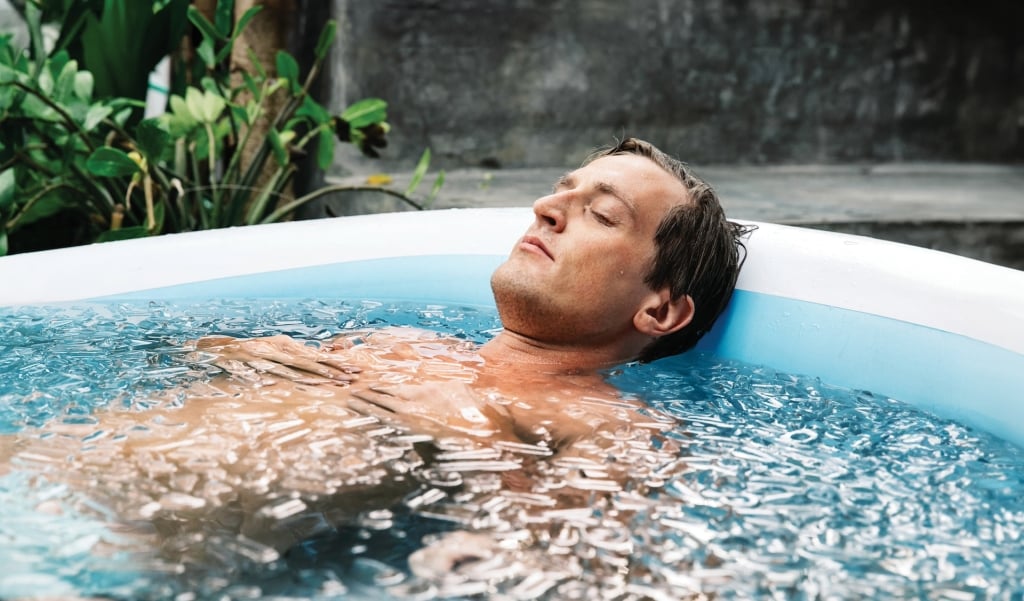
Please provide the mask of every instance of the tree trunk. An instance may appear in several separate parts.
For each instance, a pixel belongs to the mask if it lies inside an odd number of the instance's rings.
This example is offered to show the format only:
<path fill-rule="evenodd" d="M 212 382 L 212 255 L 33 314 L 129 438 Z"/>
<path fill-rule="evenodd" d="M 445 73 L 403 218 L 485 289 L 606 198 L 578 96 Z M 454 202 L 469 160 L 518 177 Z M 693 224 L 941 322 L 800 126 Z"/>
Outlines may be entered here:
<path fill-rule="evenodd" d="M 241 72 L 256 73 L 251 57 L 249 48 L 271 78 L 276 76 L 276 55 L 279 50 L 288 50 L 289 34 L 294 23 L 295 0 L 236 0 L 234 8 L 235 21 L 253 6 L 262 6 L 233 47 L 231 57 L 232 84 L 238 86 L 242 84 Z M 287 100 L 282 90 L 269 99 L 263 116 L 253 127 L 253 132 L 246 147 L 237 150 L 242 153 L 242 166 L 248 165 L 265 138 L 270 125 Z M 266 185 L 277 165 L 271 161 L 260 176 L 255 185 L 259 187 Z M 286 201 L 292 196 L 290 184 L 278 202 Z M 237 101 L 246 102 L 246 96 L 240 96 Z"/>

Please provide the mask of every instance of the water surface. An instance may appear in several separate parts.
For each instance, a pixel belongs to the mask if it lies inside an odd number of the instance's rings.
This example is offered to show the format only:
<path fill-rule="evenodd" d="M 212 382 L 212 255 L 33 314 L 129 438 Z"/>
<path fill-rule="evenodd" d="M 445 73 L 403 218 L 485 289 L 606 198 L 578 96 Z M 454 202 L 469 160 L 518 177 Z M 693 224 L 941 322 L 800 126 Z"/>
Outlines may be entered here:
<path fill-rule="evenodd" d="M 367 510 L 346 527 L 323 532 L 278 557 L 238 540 L 208 540 L 203 544 L 223 561 L 185 584 L 165 564 L 146 572 L 110 527 L 109 505 L 23 469 L 0 478 L 0 566 L 0 597 L 34 594 L 104 594 L 116 598 L 430 598 L 675 599 L 717 595 L 727 598 L 826 598 L 1019 599 L 1024 593 L 1024 452 L 1008 443 L 877 394 L 836 388 L 815 379 L 695 354 L 646 365 L 628 365 L 609 373 L 609 379 L 629 397 L 645 400 L 655 414 L 670 416 L 677 424 L 665 432 L 641 428 L 602 434 L 585 459 L 557 455 L 535 445 L 473 446 L 457 440 L 440 441 L 425 455 L 418 441 L 388 434 L 377 447 L 381 466 L 405 460 L 415 486 L 399 503 Z M 0 310 L 0 430 L 8 434 L 61 423 L 90 426 L 97 411 L 167 402 L 167 392 L 203 383 L 219 371 L 212 365 L 192 360 L 185 349 L 187 341 L 210 334 L 244 337 L 284 334 L 312 341 L 326 340 L 349 330 L 386 325 L 413 325 L 475 342 L 485 342 L 500 325 L 492 310 L 366 302 L 281 301 L 186 304 L 121 304 Z M 276 510 L 285 518 L 296 507 L 283 504 Z M 529 473 L 526 485 L 510 474 Z"/>

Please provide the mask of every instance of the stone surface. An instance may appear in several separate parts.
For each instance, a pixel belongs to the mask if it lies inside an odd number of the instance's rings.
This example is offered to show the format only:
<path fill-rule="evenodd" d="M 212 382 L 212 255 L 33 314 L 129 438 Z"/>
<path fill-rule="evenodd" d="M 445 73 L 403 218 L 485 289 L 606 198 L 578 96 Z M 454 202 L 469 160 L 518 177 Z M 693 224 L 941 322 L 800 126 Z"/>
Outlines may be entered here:
<path fill-rule="evenodd" d="M 985 0 L 973 3 L 873 0 L 833 0 L 828 2 L 703 0 L 444 0 L 334 1 L 341 27 L 332 70 L 331 103 L 338 107 L 364 96 L 378 96 L 390 101 L 394 132 L 389 157 L 408 162 L 429 146 L 442 167 L 576 165 L 592 147 L 626 134 L 641 137 L 698 164 L 868 163 L 902 161 L 1018 161 L 1024 159 L 1024 49 L 1019 29 L 1024 20 L 1024 4 L 1018 0 Z"/>

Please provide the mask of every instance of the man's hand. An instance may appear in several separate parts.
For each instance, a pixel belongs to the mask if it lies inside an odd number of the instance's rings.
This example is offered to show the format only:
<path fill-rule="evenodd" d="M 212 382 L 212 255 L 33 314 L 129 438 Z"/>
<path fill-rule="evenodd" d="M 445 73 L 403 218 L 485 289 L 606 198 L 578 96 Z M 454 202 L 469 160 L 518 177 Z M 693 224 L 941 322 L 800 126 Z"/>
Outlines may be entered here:
<path fill-rule="evenodd" d="M 347 361 L 344 350 L 352 345 L 344 340 L 335 343 L 326 350 L 313 347 L 284 335 L 246 339 L 217 336 L 203 337 L 196 342 L 196 352 L 211 354 L 210 361 L 230 374 L 246 380 L 260 380 L 263 374 L 270 374 L 302 384 L 346 384 L 356 379 L 359 367 Z"/>
<path fill-rule="evenodd" d="M 382 385 L 353 391 L 349 406 L 359 412 L 374 416 L 415 433 L 428 435 L 438 438 L 450 436 L 467 436 L 495 441 L 500 440 L 518 441 L 511 415 L 504 407 L 487 401 L 465 383 L 457 382 L 419 385 L 407 384 L 390 386 Z"/>

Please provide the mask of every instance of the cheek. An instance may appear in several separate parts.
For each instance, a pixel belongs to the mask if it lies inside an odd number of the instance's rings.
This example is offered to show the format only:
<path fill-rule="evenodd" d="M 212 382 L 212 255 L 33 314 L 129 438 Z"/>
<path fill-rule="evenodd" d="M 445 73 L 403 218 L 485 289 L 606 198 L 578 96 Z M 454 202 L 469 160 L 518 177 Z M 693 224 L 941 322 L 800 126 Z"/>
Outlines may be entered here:
<path fill-rule="evenodd" d="M 572 261 L 565 262 L 562 266 L 563 281 L 573 281 L 583 288 L 584 293 L 594 294 L 600 291 L 629 290 L 642 286 L 646 289 L 644 279 L 653 257 L 653 252 L 639 252 L 637 246 L 639 242 L 623 240 L 611 245 L 604 241 L 594 241 L 591 252 L 579 255 Z"/>
<path fill-rule="evenodd" d="M 634 248 L 620 248 L 609 253 L 606 258 L 607 275 L 624 285 L 634 285 L 642 282 L 650 264 L 650 259 L 644 254 L 636 252 Z"/>
<path fill-rule="evenodd" d="M 584 276 L 582 270 L 580 280 L 583 287 L 582 293 L 584 298 L 593 298 L 595 294 L 602 294 L 607 297 L 626 298 L 632 299 L 639 292 L 646 291 L 647 287 L 644 283 L 644 273 L 638 266 L 636 262 L 619 255 L 618 257 L 610 256 L 603 258 L 596 267 Z"/>

